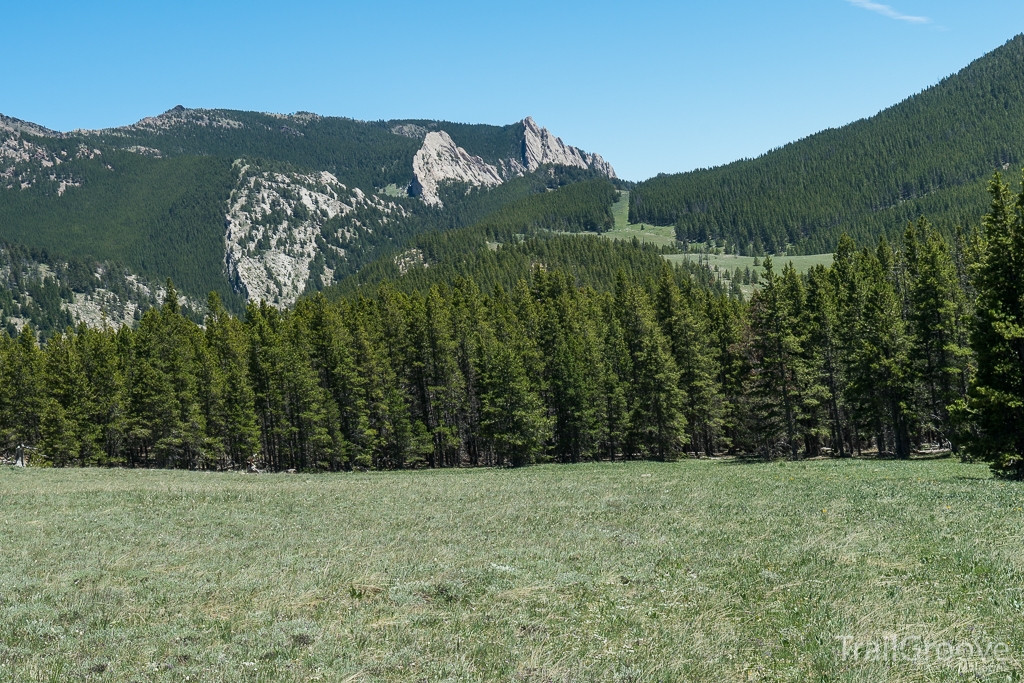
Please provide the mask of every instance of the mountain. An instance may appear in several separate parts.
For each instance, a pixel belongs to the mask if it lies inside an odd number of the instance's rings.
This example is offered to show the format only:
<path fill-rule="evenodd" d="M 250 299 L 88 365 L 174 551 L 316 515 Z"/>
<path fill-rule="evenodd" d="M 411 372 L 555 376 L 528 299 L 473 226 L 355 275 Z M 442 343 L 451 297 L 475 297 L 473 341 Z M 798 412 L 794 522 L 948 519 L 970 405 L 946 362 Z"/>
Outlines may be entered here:
<path fill-rule="evenodd" d="M 1 317 L 21 321 L 33 298 L 20 282 L 53 280 L 73 320 L 84 319 L 73 303 L 83 288 L 104 289 L 102 279 L 61 281 L 64 272 L 121 273 L 144 288 L 116 287 L 117 310 L 143 309 L 168 276 L 195 303 L 214 290 L 237 312 L 247 300 L 266 300 L 282 308 L 303 294 L 332 284 L 422 232 L 452 229 L 472 224 L 511 201 L 569 183 L 597 177 L 616 177 L 613 168 L 599 156 L 567 145 L 529 118 L 506 127 L 419 120 L 367 122 L 305 113 L 284 115 L 225 110 L 176 108 L 121 128 L 61 132 L 0 115 L 0 242 L 18 257 L 0 284 L 16 290 Z"/>
<path fill-rule="evenodd" d="M 1019 170 L 1024 160 L 1024 36 L 1019 36 L 934 86 L 870 118 L 813 135 L 760 156 L 719 167 L 672 175 L 661 175 L 638 184 L 631 193 L 630 221 L 677 226 L 677 236 L 683 240 L 722 239 L 742 250 L 800 253 L 819 253 L 832 250 L 843 231 L 866 244 L 881 234 L 901 233 L 907 221 L 924 215 L 947 230 L 978 221 L 988 203 L 985 184 L 995 170 Z"/>

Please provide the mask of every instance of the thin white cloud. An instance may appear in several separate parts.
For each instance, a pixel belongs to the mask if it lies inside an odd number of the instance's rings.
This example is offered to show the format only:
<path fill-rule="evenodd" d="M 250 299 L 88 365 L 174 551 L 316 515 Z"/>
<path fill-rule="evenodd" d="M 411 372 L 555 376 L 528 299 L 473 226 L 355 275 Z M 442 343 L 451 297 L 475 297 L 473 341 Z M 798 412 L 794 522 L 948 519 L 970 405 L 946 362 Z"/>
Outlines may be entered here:
<path fill-rule="evenodd" d="M 846 0 L 853 5 L 880 14 L 889 18 L 916 24 L 925 24 L 931 21 L 928 17 L 906 15 L 901 13 L 889 6 L 868 0 Z"/>

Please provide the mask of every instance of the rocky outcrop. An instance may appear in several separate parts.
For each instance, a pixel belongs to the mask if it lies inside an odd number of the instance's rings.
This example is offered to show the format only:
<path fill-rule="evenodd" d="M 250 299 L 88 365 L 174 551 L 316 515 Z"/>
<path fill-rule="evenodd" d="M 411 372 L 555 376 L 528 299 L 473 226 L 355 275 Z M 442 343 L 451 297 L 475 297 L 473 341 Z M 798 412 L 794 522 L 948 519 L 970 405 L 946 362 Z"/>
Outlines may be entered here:
<path fill-rule="evenodd" d="M 0 132 L 13 133 L 23 133 L 40 137 L 62 137 L 61 133 L 46 128 L 33 123 L 0 114 Z"/>
<path fill-rule="evenodd" d="M 616 177 L 613 167 L 598 154 L 589 154 L 577 148 L 565 144 L 545 128 L 538 126 L 531 116 L 521 121 L 524 131 L 519 158 L 500 159 L 493 165 L 457 146 L 453 139 L 444 131 L 427 132 L 419 126 L 397 126 L 391 129 L 394 133 L 414 137 L 423 131 L 423 145 L 413 159 L 413 180 L 409 190 L 411 194 L 419 197 L 429 206 L 443 207 L 439 194 L 440 185 L 447 182 L 458 182 L 477 187 L 493 187 L 513 178 L 535 171 L 543 165 L 558 165 L 594 170 L 608 177 Z"/>
<path fill-rule="evenodd" d="M 414 124 L 408 123 L 393 126 L 390 130 L 394 134 L 414 139 L 423 140 L 428 132 L 428 128 Z"/>
<path fill-rule="evenodd" d="M 50 183 L 58 196 L 62 196 L 68 187 L 80 187 L 81 179 L 59 172 L 62 164 L 70 159 L 95 159 L 101 156 L 101 151 L 80 143 L 76 148 L 69 145 L 67 149 L 56 152 L 45 146 L 35 144 L 21 135 L 27 129 L 10 127 L 5 129 L 0 124 L 0 188 L 24 190 L 41 184 Z M 108 170 L 113 168 L 106 164 Z M 17 121 L 12 118 L 6 121 Z M 34 124 L 25 124 L 30 127 Z"/>
<path fill-rule="evenodd" d="M 531 173 L 544 164 L 567 166 L 595 170 L 609 177 L 616 177 L 613 167 L 598 154 L 588 154 L 575 147 L 565 145 L 560 138 L 556 137 L 545 128 L 538 126 L 531 116 L 523 120 L 524 132 L 521 162 Z"/>
<path fill-rule="evenodd" d="M 414 179 L 410 189 L 412 194 L 420 197 L 427 205 L 441 207 L 443 203 L 438 194 L 439 185 L 444 182 L 461 182 L 476 186 L 494 187 L 501 184 L 503 179 L 497 168 L 485 162 L 482 158 L 471 155 L 456 145 L 448 133 L 442 131 L 430 132 L 425 135 L 423 145 L 413 159 L 413 169 Z"/>
<path fill-rule="evenodd" d="M 376 196 L 368 196 L 357 188 L 348 188 L 331 173 L 305 174 L 264 171 L 239 160 L 236 164 L 239 180 L 229 199 L 225 221 L 225 266 L 228 277 L 235 289 L 249 300 L 263 300 L 279 308 L 291 306 L 310 285 L 317 289 L 333 282 L 333 273 L 328 267 L 314 274 L 311 266 L 318 255 L 329 249 L 341 258 L 346 254 L 342 245 L 362 231 L 369 231 L 407 215 L 404 208 Z"/>

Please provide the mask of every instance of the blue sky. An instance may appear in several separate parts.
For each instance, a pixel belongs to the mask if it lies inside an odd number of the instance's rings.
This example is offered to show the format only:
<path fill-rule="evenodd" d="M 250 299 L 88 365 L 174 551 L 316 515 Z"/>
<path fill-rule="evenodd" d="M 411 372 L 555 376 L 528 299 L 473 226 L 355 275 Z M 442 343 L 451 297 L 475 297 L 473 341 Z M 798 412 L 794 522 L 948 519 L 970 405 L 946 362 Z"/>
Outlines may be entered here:
<path fill-rule="evenodd" d="M 530 115 L 571 144 L 603 154 L 628 180 L 715 165 L 760 153 L 816 131 L 867 116 L 932 84 L 1024 30 L 1024 3 L 950 0 L 858 0 L 559 2 L 430 2 L 218 1 L 112 2 L 18 2 L 2 0 L 4 66 L 0 75 L 0 112 L 62 130 L 123 125 L 177 105 L 287 112 L 302 110 L 364 119 L 423 118 L 502 124 Z"/>

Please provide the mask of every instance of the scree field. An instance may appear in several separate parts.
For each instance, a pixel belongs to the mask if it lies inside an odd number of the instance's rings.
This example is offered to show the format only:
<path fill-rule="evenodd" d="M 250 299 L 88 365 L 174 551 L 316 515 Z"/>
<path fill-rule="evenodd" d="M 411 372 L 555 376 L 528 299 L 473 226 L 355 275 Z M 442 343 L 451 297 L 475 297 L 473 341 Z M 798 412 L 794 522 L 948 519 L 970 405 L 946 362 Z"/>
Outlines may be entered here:
<path fill-rule="evenodd" d="M 254 475 L 124 470 L 0 469 L 0 681 L 574 681 L 1017 681 L 1024 652 L 1024 487 L 992 480 L 986 468 L 943 459 L 907 462 L 831 461 L 755 465 L 718 461 L 543 466 L 519 470 L 424 471 L 333 475 Z M 895 637 L 950 644 L 960 653 L 866 661 L 843 651 L 843 635 L 868 644 Z"/>

